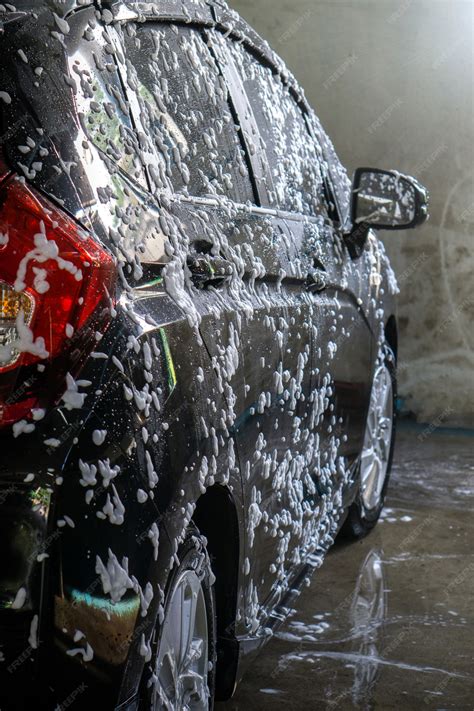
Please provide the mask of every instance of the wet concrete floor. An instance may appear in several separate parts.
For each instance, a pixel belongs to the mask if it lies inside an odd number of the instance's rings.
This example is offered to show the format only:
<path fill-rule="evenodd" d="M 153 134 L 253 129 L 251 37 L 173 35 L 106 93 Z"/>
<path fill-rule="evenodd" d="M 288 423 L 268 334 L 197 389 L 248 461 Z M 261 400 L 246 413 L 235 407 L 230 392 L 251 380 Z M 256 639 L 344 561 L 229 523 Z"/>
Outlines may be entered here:
<path fill-rule="evenodd" d="M 437 709 L 474 710 L 474 437 L 467 434 L 445 434 L 404 426 L 399 434 L 396 457 L 386 509 L 377 529 L 364 541 L 349 545 L 336 544 L 321 570 L 315 573 L 310 586 L 302 591 L 296 610 L 265 649 L 239 687 L 233 700 L 217 707 L 218 711 L 330 709 Z"/>

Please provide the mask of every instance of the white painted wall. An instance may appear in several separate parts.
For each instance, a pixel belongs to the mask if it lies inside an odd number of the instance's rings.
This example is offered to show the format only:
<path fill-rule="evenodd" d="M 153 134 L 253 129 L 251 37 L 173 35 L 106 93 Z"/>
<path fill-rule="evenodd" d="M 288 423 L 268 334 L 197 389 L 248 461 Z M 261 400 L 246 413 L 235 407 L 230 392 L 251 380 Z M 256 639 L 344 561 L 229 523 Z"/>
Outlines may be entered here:
<path fill-rule="evenodd" d="M 304 88 L 350 173 L 359 165 L 393 168 L 417 176 L 432 192 L 431 221 L 419 231 L 381 234 L 399 276 L 402 292 L 400 298 L 401 355 L 400 373 L 401 393 L 420 421 L 474 426 L 474 111 L 473 92 L 474 0 L 230 0 L 232 7 L 241 13 L 284 59 Z"/>

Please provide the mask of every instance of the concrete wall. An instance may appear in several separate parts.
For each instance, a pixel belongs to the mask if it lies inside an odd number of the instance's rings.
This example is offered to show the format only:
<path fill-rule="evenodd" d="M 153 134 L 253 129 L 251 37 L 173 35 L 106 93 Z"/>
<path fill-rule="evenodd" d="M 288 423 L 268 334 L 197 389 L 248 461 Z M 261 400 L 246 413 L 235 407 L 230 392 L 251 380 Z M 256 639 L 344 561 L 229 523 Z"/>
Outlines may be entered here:
<path fill-rule="evenodd" d="M 284 59 L 298 79 L 332 139 L 341 158 L 351 173 L 360 164 L 395 169 L 417 176 L 432 192 L 431 221 L 418 232 L 388 232 L 381 234 L 400 279 L 401 362 L 400 367 L 401 391 L 408 406 L 422 422 L 474 425 L 474 253 L 474 182 L 473 32 L 474 0 L 230 0 L 232 7 L 241 13 Z"/>

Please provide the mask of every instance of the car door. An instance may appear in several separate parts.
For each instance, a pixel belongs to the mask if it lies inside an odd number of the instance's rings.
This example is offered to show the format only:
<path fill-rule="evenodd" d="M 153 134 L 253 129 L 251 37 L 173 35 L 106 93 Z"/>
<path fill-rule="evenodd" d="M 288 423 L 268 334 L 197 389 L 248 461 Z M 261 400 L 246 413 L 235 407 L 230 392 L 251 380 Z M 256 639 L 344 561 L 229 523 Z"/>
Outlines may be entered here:
<path fill-rule="evenodd" d="M 317 471 L 320 446 L 320 420 L 314 416 L 319 404 L 312 399 L 313 325 L 318 311 L 318 300 L 308 286 L 314 271 L 314 259 L 304 246 L 305 224 L 311 217 L 317 226 L 323 218 L 322 181 L 319 163 L 300 109 L 279 77 L 243 46 L 228 40 L 226 70 L 244 118 L 257 125 L 257 132 L 245 129 L 252 137 L 255 152 L 264 164 L 258 186 L 261 211 L 272 225 L 278 225 L 290 260 L 278 277 L 269 271 L 259 286 L 277 306 L 269 313 L 256 303 L 251 322 L 247 323 L 243 357 L 250 363 L 245 372 L 249 409 L 236 431 L 236 444 L 246 485 L 248 545 L 247 569 L 250 579 L 248 609 L 261 620 L 272 610 L 303 563 L 302 552 L 314 543 L 320 509 Z M 273 331 L 273 339 L 279 347 L 270 360 L 266 334 L 268 328 Z"/>
<path fill-rule="evenodd" d="M 354 469 L 363 446 L 375 362 L 377 355 L 377 340 L 379 336 L 374 326 L 377 320 L 375 314 L 379 288 L 377 252 L 370 237 L 362 254 L 356 254 L 351 250 L 346 236 L 350 231 L 350 207 L 351 183 L 336 153 L 333 145 L 314 113 L 310 111 L 306 116 L 312 137 L 321 152 L 325 199 L 328 214 L 327 241 L 333 255 L 332 268 L 333 283 L 337 285 L 337 322 L 331 339 L 336 349 L 334 364 L 335 412 L 338 431 L 343 433 L 340 449 L 341 455 L 345 457 L 349 468 Z"/>
<path fill-rule="evenodd" d="M 312 111 L 306 108 L 304 112 L 308 139 L 313 145 L 321 167 L 322 183 L 319 215 L 300 219 L 294 214 L 288 217 L 294 257 L 290 262 L 300 274 L 313 269 L 314 286 L 310 287 L 313 299 L 312 388 L 313 417 L 311 424 L 318 431 L 319 447 L 316 470 L 320 495 L 321 518 L 325 518 L 315 536 L 315 540 L 322 540 L 325 534 L 330 543 L 342 511 L 341 505 L 354 477 L 363 442 L 371 390 L 376 336 L 372 328 L 368 306 L 375 293 L 370 283 L 369 254 L 360 259 L 351 256 L 345 234 L 348 227 L 348 197 L 350 186 L 345 170 L 338 160 L 332 144 Z"/>

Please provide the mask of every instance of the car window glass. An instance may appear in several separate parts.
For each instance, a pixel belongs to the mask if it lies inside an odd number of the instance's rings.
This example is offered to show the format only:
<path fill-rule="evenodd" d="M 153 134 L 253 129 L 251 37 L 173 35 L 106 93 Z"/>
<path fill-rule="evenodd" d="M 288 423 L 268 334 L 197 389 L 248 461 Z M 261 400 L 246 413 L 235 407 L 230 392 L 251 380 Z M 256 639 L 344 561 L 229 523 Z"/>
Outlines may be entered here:
<path fill-rule="evenodd" d="M 152 171 L 152 177 L 157 189 L 201 197 L 211 195 L 228 197 L 238 202 L 254 201 L 254 195 L 245 156 L 229 101 L 228 90 L 209 49 L 200 34 L 191 28 L 171 25 L 166 23 L 148 23 L 144 25 L 127 26 L 125 43 L 130 75 L 139 99 L 141 119 L 144 131 L 153 142 L 158 153 L 157 162 Z"/>
<path fill-rule="evenodd" d="M 270 202 L 282 209 L 309 215 L 319 215 L 323 207 L 323 193 L 322 180 L 316 147 L 309 133 L 303 113 L 288 89 L 277 75 L 268 67 L 263 65 L 241 45 L 231 42 L 230 48 L 242 78 L 252 109 L 257 120 L 270 164 L 275 195 L 270 196 Z"/>
<path fill-rule="evenodd" d="M 110 38 L 101 26 L 87 28 L 77 47 L 69 56 L 70 81 L 73 86 L 78 115 L 84 130 L 91 142 L 132 178 L 145 185 L 145 178 L 140 158 L 140 153 L 132 123 L 129 108 L 118 73 Z"/>

